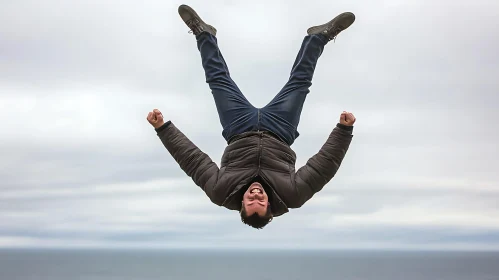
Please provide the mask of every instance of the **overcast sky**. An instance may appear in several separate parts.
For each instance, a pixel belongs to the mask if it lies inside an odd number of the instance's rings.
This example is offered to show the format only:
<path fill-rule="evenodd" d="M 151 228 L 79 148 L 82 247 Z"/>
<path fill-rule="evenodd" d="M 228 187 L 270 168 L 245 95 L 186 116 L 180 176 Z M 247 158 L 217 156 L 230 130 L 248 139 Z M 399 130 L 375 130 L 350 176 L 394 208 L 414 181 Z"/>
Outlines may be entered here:
<path fill-rule="evenodd" d="M 0 1 L 0 247 L 28 247 L 241 248 L 375 248 L 420 249 L 499 249 L 499 128 L 497 124 L 499 99 L 499 2 L 490 0 L 462 1 L 441 0 L 281 1 L 188 1 L 207 22 L 217 27 L 219 44 L 236 82 L 253 105 L 262 107 L 283 87 L 308 26 L 325 23 L 344 10 L 356 13 L 356 22 L 326 47 L 318 65 L 311 90 L 304 107 L 299 128 L 301 135 L 292 146 L 298 155 L 297 169 L 323 145 L 342 110 L 353 111 L 357 118 L 352 145 L 336 177 L 306 205 L 276 219 L 260 232 L 241 223 L 238 213 L 215 206 L 174 161 L 145 119 L 148 112 L 156 107 L 219 165 L 225 144 L 213 99 L 205 80 L 195 40 L 176 12 L 181 1 L 24 1 Z"/>

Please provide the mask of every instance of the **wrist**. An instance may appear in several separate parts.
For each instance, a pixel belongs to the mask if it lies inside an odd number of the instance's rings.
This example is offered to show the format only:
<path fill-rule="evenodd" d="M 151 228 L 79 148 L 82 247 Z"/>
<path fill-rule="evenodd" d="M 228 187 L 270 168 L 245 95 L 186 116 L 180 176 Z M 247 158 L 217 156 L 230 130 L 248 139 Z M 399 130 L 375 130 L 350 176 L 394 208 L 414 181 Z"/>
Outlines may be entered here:
<path fill-rule="evenodd" d="M 336 126 L 341 129 L 346 130 L 351 132 L 352 130 L 353 132 L 353 125 L 349 125 L 343 124 L 340 122 L 339 124 L 338 122 Z"/>
<path fill-rule="evenodd" d="M 353 126 L 353 124 L 349 124 L 341 122 L 339 122 L 340 125 L 348 127 Z"/>
<path fill-rule="evenodd" d="M 162 122 L 160 123 L 156 124 L 153 126 L 156 130 L 157 129 L 161 127 L 166 123 Z"/>

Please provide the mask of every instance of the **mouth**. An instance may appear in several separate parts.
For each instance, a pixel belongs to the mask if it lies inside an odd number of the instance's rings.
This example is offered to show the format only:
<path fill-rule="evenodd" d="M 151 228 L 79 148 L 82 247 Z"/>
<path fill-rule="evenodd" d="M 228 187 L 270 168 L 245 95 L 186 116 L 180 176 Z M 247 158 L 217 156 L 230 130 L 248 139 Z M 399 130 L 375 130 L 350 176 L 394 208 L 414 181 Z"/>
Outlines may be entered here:
<path fill-rule="evenodd" d="M 250 193 L 253 194 L 263 194 L 263 188 L 259 183 L 255 183 L 250 189 Z"/>

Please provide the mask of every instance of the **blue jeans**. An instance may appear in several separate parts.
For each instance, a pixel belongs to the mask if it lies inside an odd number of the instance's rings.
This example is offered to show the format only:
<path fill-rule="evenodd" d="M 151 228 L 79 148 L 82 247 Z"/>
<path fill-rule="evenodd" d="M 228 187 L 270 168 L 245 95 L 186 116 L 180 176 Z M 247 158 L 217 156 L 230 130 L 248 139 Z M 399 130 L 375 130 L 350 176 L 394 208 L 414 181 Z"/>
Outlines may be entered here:
<path fill-rule="evenodd" d="M 291 71 L 289 80 L 275 97 L 264 108 L 255 108 L 242 93 L 230 76 L 229 70 L 217 44 L 217 38 L 208 32 L 203 32 L 196 37 L 198 48 L 200 52 L 207 82 L 212 92 L 223 129 L 222 135 L 228 143 L 233 136 L 249 131 L 269 131 L 291 146 L 299 135 L 297 128 L 305 99 L 308 94 L 316 64 L 328 41 L 324 35 L 307 35 L 303 40 L 301 47 Z"/>

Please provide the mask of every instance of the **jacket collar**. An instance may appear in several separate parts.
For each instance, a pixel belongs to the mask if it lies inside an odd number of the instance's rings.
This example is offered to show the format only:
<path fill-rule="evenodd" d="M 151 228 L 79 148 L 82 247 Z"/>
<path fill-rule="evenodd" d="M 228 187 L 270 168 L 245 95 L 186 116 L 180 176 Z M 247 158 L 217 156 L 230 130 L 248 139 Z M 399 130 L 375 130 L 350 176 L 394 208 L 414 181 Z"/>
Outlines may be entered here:
<path fill-rule="evenodd" d="M 242 181 L 234 190 L 225 200 L 222 205 L 223 206 L 228 208 L 228 209 L 240 211 L 241 203 L 244 193 L 249 185 L 253 180 L 257 176 L 252 176 Z M 274 217 L 282 215 L 290 211 L 287 206 L 282 200 L 263 175 L 257 174 L 261 177 L 265 184 L 267 189 L 271 190 L 271 199 L 270 203 L 272 212 Z"/>

